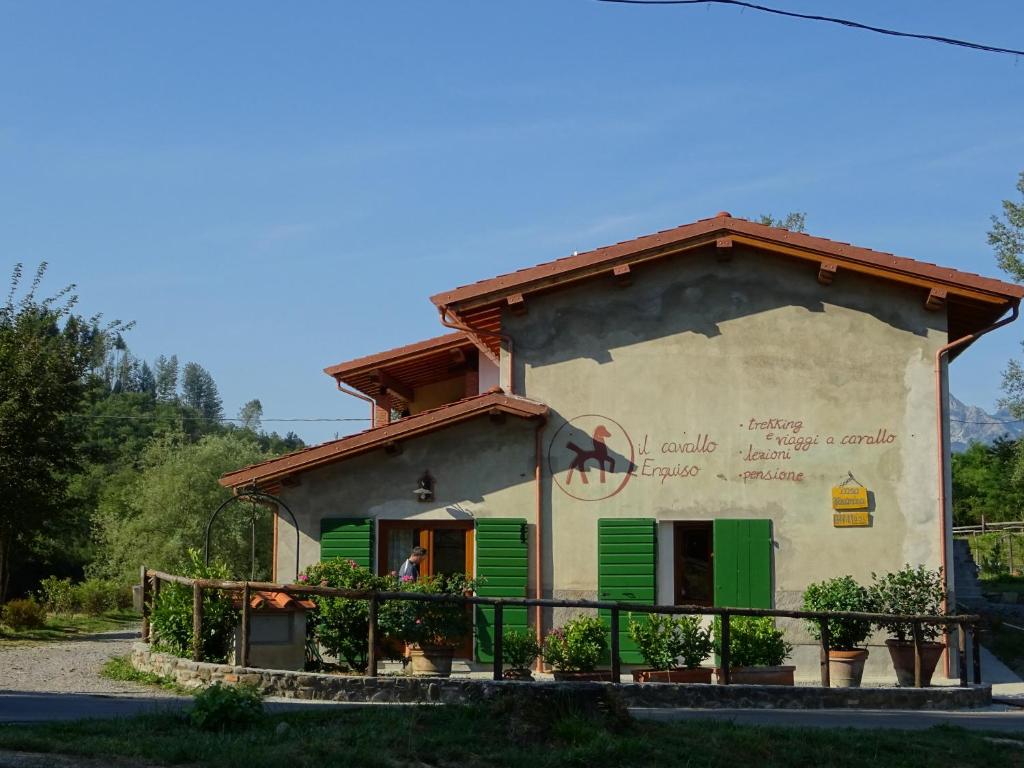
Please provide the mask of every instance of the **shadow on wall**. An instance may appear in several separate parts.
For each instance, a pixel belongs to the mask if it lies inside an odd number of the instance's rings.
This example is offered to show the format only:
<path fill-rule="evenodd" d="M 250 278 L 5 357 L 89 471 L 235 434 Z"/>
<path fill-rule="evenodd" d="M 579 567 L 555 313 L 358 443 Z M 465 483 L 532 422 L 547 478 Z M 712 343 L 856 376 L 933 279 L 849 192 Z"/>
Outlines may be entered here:
<path fill-rule="evenodd" d="M 818 266 L 740 247 L 729 262 L 719 262 L 711 252 L 702 251 L 634 269 L 634 284 L 624 289 L 598 279 L 533 301 L 526 315 L 516 316 L 506 312 L 502 323 L 516 341 L 518 377 L 521 382 L 525 361 L 537 367 L 582 357 L 604 364 L 611 361 L 611 349 L 683 333 L 693 333 L 710 339 L 720 335 L 723 322 L 787 307 L 799 307 L 809 312 L 824 313 L 826 303 L 865 311 L 890 327 L 924 337 L 931 327 L 941 327 L 940 313 L 925 313 L 922 300 L 919 313 L 907 312 L 907 290 L 881 280 L 846 272 L 828 288 L 817 283 Z"/>

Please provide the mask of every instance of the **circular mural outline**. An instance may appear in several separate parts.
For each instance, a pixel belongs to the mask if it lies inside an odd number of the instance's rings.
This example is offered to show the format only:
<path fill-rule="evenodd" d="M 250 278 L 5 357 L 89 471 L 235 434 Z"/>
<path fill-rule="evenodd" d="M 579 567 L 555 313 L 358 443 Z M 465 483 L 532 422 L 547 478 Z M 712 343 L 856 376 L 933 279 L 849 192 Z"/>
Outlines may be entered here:
<path fill-rule="evenodd" d="M 600 501 L 613 497 L 623 490 L 633 475 L 635 468 L 635 450 L 632 438 L 619 422 L 602 414 L 590 413 L 578 415 L 565 421 L 553 435 L 548 446 L 548 467 L 554 484 L 569 497 L 585 502 Z M 577 495 L 565 487 L 571 480 L 563 484 L 558 477 L 560 470 L 556 469 L 553 460 L 555 443 L 566 428 L 579 428 L 576 423 L 585 419 L 594 419 L 614 425 L 622 435 L 629 447 L 628 466 L 623 474 L 623 479 L 609 494 L 594 498 L 588 498 Z M 574 468 L 583 479 L 584 485 L 588 484 L 585 465 L 587 460 L 595 457 L 601 462 L 600 467 L 602 478 L 604 473 L 604 467 L 600 447 L 604 445 L 603 438 L 612 436 L 603 424 L 599 424 L 591 437 L 595 447 L 590 451 L 583 451 L 569 442 L 566 447 L 576 453 L 576 457 L 570 465 L 568 477 L 571 478 Z M 605 429 L 606 435 L 600 435 L 597 430 Z"/>

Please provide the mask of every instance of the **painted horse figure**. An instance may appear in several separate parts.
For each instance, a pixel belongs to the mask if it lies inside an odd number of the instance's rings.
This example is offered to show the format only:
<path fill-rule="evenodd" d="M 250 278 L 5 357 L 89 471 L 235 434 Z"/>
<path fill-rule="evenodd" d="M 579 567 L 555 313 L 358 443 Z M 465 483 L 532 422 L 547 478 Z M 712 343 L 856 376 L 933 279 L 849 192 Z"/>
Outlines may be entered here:
<path fill-rule="evenodd" d="M 605 481 L 606 464 L 608 472 L 615 472 L 615 458 L 610 456 L 605 441 L 611 434 L 604 425 L 599 425 L 594 431 L 592 436 L 593 446 L 591 450 L 584 450 L 571 441 L 567 443 L 567 448 L 576 454 L 569 467 L 565 483 L 570 485 L 574 469 L 578 471 L 583 484 L 590 484 L 587 476 L 586 461 L 595 460 L 598 464 L 600 472 L 600 481 L 603 485 Z"/>

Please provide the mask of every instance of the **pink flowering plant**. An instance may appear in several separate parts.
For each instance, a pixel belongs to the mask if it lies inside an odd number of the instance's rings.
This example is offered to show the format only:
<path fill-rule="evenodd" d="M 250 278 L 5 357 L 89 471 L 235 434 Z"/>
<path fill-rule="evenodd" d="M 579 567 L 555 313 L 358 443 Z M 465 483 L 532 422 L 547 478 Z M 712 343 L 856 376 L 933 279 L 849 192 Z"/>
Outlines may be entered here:
<path fill-rule="evenodd" d="M 378 624 L 385 633 L 410 644 L 416 644 L 422 647 L 454 647 L 472 630 L 472 609 L 459 602 L 431 602 L 407 600 L 387 600 L 381 607 Z M 425 576 L 416 581 L 388 577 L 388 590 L 435 595 L 470 596 L 476 591 L 476 581 L 465 574 Z"/>
<path fill-rule="evenodd" d="M 352 670 L 365 671 L 367 666 L 369 618 L 367 600 L 311 595 L 316 608 L 307 619 L 307 630 L 328 653 L 344 661 Z M 358 590 L 377 590 L 385 588 L 385 580 L 354 561 L 338 558 L 311 565 L 297 577 L 297 582 L 306 585 L 316 585 Z"/>

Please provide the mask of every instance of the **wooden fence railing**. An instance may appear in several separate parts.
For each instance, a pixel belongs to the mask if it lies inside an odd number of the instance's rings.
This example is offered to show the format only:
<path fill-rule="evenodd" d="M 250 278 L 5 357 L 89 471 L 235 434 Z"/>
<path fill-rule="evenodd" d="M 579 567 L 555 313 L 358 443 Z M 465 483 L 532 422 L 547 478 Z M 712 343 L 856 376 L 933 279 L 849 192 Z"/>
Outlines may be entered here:
<path fill-rule="evenodd" d="M 808 611 L 680 605 L 653 605 L 623 602 L 444 595 L 403 592 L 357 590 L 309 585 L 188 578 L 141 567 L 143 607 L 142 635 L 145 642 L 150 640 L 149 616 L 162 582 L 190 586 L 193 591 L 193 660 L 202 661 L 202 599 L 204 590 L 216 590 L 238 594 L 241 601 L 239 666 L 248 666 L 250 595 L 251 590 L 280 592 L 295 596 L 314 595 L 364 600 L 368 602 L 369 625 L 367 675 L 377 676 L 377 609 L 381 601 L 405 600 L 493 606 L 494 647 L 493 678 L 500 681 L 503 672 L 502 643 L 503 609 L 509 607 L 574 608 L 610 611 L 611 669 L 613 680 L 618 681 L 621 673 L 619 646 L 620 617 L 622 612 L 653 614 L 718 616 L 721 621 L 720 683 L 730 683 L 730 657 L 729 650 L 730 616 L 788 618 L 818 621 L 821 629 L 820 654 L 821 685 L 830 688 L 828 655 L 830 646 L 828 619 L 852 619 L 877 623 L 894 621 L 911 625 L 915 660 L 915 687 L 922 687 L 923 625 L 942 625 L 944 635 L 955 625 L 958 630 L 959 683 L 968 686 L 968 631 L 971 636 L 971 662 L 974 684 L 982 682 L 978 628 L 981 617 L 973 614 L 931 615 L 905 615 L 857 612 Z"/>

